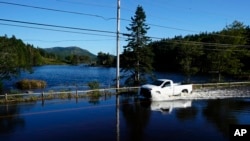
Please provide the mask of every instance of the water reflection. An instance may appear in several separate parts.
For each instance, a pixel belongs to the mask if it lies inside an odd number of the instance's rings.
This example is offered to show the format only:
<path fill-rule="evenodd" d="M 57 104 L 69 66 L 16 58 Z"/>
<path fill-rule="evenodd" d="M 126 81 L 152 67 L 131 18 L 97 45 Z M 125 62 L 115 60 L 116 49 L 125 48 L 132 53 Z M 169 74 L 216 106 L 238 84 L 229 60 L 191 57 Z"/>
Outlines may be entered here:
<path fill-rule="evenodd" d="M 242 124 L 242 123 L 240 123 L 241 118 L 241 114 L 239 114 L 243 111 L 249 111 L 250 107 L 250 102 L 242 100 L 243 99 L 234 100 L 236 99 L 230 99 L 226 100 L 211 100 L 207 101 L 207 105 L 202 112 L 204 116 L 208 121 L 209 122 L 217 127 L 219 131 L 223 133 L 224 136 L 228 137 L 228 133 L 229 125 L 232 124 Z M 243 124 L 249 124 L 250 124 L 248 119 L 248 121 L 245 121 L 243 120 Z"/>
<path fill-rule="evenodd" d="M 243 99 L 204 100 L 176 100 L 170 101 L 154 102 L 129 95 L 112 96 L 111 98 L 107 97 L 100 97 L 97 103 L 90 103 L 88 99 L 79 99 L 76 103 L 74 99 L 64 100 L 45 101 L 42 107 L 41 103 L 32 103 L 4 105 L 0 105 L 0 140 L 18 140 L 21 136 L 23 140 L 37 140 L 36 136 L 40 136 L 39 140 L 51 140 L 55 138 L 62 141 L 72 138 L 75 140 L 114 140 L 118 141 L 133 140 L 139 141 L 162 140 L 201 140 L 205 141 L 210 140 L 228 141 L 228 126 L 231 124 L 250 124 L 250 101 Z"/>
<path fill-rule="evenodd" d="M 168 114 L 170 116 L 175 116 L 175 113 L 177 118 L 184 119 L 190 119 L 190 116 L 191 117 L 189 112 L 176 112 L 172 113 L 173 109 L 178 109 L 178 110 L 191 108 L 192 104 L 192 100 L 178 100 L 166 101 L 156 102 L 138 98 L 134 97 L 122 96 L 121 98 L 121 102 L 120 106 L 121 110 L 121 113 L 124 118 L 125 123 L 128 134 L 125 140 L 136 140 L 134 141 L 150 140 L 148 136 L 156 135 L 156 137 L 158 133 L 147 134 L 147 130 L 151 128 L 152 128 L 152 123 L 157 122 L 159 121 L 154 121 L 152 118 L 154 112 L 159 112 L 159 111 L 164 114 Z M 170 130 L 167 126 L 164 128 L 158 128 L 160 134 L 166 130 Z M 162 121 L 163 125 L 166 121 Z M 194 112 L 190 113 L 193 114 Z M 166 135 L 165 132 L 164 135 Z"/>
<path fill-rule="evenodd" d="M 18 105 L 11 105 L 5 104 L 7 105 L 0 105 L 0 135 L 3 135 L 14 132 L 17 128 L 23 128 L 25 125 L 25 120 L 19 116 L 18 115 L 20 111 L 20 109 Z"/>
<path fill-rule="evenodd" d="M 171 113 L 173 109 L 180 108 L 184 108 L 191 107 L 192 103 L 192 101 L 190 100 L 173 100 L 169 101 L 155 101 L 151 102 L 151 110 L 154 111 L 159 111 L 165 114 L 167 113 Z"/>
<path fill-rule="evenodd" d="M 120 100 L 121 104 L 120 107 L 127 126 L 128 128 L 128 139 L 126 140 L 132 140 L 138 141 L 143 140 L 144 136 L 144 130 L 145 130 L 150 118 L 151 111 L 147 109 L 149 108 L 148 107 L 144 107 L 140 104 L 146 104 L 149 102 L 147 101 L 139 101 L 141 100 L 134 97 L 124 96 L 122 96 Z"/>

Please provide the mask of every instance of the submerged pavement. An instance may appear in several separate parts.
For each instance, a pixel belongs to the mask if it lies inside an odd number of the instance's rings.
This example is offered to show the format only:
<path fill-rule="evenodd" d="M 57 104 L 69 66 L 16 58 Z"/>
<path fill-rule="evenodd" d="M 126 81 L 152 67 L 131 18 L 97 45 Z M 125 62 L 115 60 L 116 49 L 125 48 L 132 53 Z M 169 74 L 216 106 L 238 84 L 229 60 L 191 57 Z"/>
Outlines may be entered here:
<path fill-rule="evenodd" d="M 184 94 L 177 96 L 171 96 L 170 95 L 169 100 L 182 100 L 180 99 L 186 100 L 211 99 L 216 99 L 233 98 L 249 98 L 250 96 L 250 87 L 248 86 L 243 86 L 239 87 L 223 88 L 203 88 L 195 90 L 190 94 Z"/>

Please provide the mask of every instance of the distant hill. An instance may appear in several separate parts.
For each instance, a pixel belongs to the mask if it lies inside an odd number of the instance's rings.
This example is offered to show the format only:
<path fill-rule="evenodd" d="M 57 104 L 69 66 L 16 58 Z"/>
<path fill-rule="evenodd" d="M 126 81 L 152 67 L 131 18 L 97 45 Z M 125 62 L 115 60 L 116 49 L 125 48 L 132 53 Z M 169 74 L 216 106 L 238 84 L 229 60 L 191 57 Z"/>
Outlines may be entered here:
<path fill-rule="evenodd" d="M 44 50 L 49 53 L 52 53 L 63 59 L 68 56 L 73 55 L 85 56 L 89 56 L 91 59 L 92 60 L 96 60 L 96 55 L 95 55 L 87 50 L 85 49 L 83 49 L 79 47 L 73 46 L 69 46 L 71 47 L 59 47 L 45 48 Z"/>

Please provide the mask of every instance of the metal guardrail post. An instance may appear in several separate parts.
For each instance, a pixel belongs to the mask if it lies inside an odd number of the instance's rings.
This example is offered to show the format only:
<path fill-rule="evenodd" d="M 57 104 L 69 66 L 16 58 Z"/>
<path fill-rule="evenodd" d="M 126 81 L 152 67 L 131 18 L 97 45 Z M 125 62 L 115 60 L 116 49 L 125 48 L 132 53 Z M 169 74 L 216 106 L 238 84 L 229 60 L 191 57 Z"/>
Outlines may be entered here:
<path fill-rule="evenodd" d="M 8 97 L 6 92 L 5 95 L 5 101 L 8 102 Z"/>
<path fill-rule="evenodd" d="M 78 98 L 78 90 L 76 88 L 76 98 Z"/>
<path fill-rule="evenodd" d="M 44 100 L 44 92 L 42 92 L 42 100 Z"/>

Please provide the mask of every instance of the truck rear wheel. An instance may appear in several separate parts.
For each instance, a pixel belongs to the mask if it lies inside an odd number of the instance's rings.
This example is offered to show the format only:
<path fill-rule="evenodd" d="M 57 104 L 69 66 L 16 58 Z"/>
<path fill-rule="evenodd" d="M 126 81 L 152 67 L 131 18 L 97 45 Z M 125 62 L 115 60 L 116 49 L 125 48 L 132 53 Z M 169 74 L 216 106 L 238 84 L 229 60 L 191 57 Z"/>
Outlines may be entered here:
<path fill-rule="evenodd" d="M 183 89 L 185 90 L 182 90 L 181 95 L 185 95 L 188 94 L 188 90 L 187 89 Z"/>

